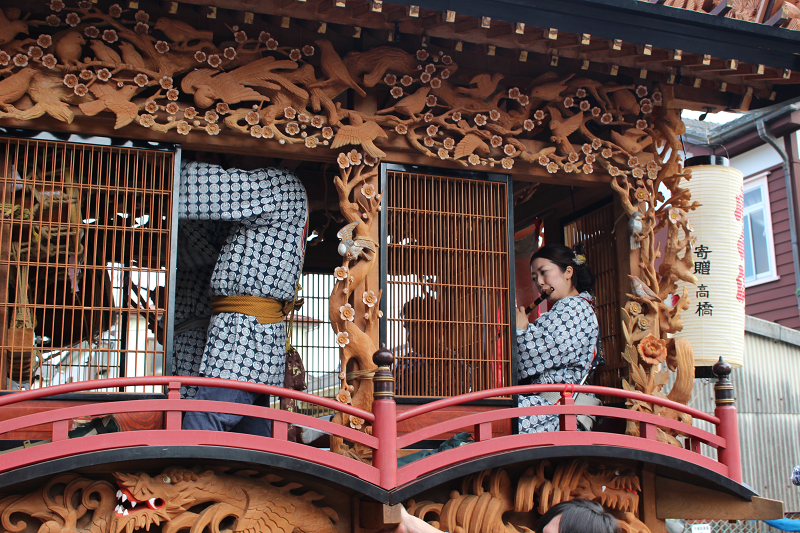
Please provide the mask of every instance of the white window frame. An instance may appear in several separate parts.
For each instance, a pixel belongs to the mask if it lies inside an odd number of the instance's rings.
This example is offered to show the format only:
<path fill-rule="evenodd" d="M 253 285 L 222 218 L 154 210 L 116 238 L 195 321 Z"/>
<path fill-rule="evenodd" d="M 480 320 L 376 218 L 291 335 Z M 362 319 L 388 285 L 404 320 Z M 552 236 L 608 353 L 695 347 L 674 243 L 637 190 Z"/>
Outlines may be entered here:
<path fill-rule="evenodd" d="M 779 280 L 780 276 L 777 275 L 774 243 L 773 226 L 772 224 L 768 180 L 769 172 L 764 172 L 745 179 L 743 186 L 743 192 L 746 193 L 756 188 L 761 188 L 762 194 L 763 207 L 765 214 L 765 225 L 767 229 L 766 236 L 769 267 L 769 271 L 754 279 L 749 281 L 745 280 L 745 288 L 747 288 Z M 744 216 L 754 209 L 745 208 Z"/>

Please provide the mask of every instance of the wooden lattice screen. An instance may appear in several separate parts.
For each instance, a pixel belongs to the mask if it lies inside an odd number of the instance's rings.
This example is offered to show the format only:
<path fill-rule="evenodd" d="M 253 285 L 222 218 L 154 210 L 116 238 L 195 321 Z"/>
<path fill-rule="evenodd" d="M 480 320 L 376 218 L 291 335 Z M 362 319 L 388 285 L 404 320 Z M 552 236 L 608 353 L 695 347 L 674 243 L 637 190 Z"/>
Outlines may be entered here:
<path fill-rule="evenodd" d="M 395 355 L 395 377 L 398 396 L 443 397 L 511 385 L 511 364 L 509 310 L 509 244 L 507 183 L 393 171 L 388 171 L 386 188 L 387 214 L 387 340 Z"/>
<path fill-rule="evenodd" d="M 572 247 L 583 244 L 588 261 L 596 278 L 595 292 L 598 318 L 601 328 L 602 340 L 605 350 L 606 365 L 599 367 L 595 373 L 594 384 L 608 387 L 621 388 L 622 371 L 626 367 L 621 358 L 620 306 L 618 284 L 618 270 L 615 237 L 612 233 L 614 225 L 613 204 L 594 211 L 570 223 L 564 228 L 566 245 Z"/>
<path fill-rule="evenodd" d="M 48 141 L 0 139 L 0 184 L 3 208 L 0 248 L 0 391 L 111 377 L 162 374 L 164 363 L 164 342 L 153 333 L 157 319 L 166 320 L 174 159 L 172 152 L 120 148 Z"/>

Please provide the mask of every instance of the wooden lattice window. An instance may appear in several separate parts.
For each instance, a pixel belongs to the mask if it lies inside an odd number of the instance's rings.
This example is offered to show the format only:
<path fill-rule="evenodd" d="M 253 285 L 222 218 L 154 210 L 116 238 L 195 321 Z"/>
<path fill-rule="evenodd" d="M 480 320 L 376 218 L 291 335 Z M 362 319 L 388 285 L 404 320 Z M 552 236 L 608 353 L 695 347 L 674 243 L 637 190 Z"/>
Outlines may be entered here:
<path fill-rule="evenodd" d="M 395 377 L 398 396 L 444 397 L 511 385 L 511 357 L 509 219 L 508 183 L 501 177 L 498 181 L 453 177 L 389 170 L 386 174 L 386 261 L 385 265 L 387 313 L 387 341 L 395 356 Z"/>
<path fill-rule="evenodd" d="M 103 378 L 163 374 L 165 363 L 164 342 L 153 333 L 157 319 L 166 324 L 173 181 L 175 157 L 171 152 L 36 140 L 0 139 L 3 217 L 0 238 L 0 390 L 38 387 Z"/>
<path fill-rule="evenodd" d="M 596 277 L 595 290 L 598 317 L 605 354 L 606 364 L 595 371 L 594 384 L 616 388 L 621 388 L 622 372 L 626 365 L 621 359 L 622 343 L 620 328 L 620 308 L 617 253 L 615 236 L 612 232 L 614 227 L 613 204 L 609 204 L 586 215 L 566 225 L 564 229 L 566 245 L 572 247 L 582 243 L 592 270 Z"/>

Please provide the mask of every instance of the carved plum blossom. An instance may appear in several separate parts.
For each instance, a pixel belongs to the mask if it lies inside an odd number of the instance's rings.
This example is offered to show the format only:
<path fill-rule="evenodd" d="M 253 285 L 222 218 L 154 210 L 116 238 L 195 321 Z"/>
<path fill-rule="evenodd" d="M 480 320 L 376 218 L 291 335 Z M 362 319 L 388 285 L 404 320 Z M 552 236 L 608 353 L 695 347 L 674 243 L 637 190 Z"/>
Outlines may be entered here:
<path fill-rule="evenodd" d="M 369 183 L 365 183 L 361 188 L 361 192 L 365 198 L 370 199 L 374 198 L 377 193 L 374 185 Z"/>
<path fill-rule="evenodd" d="M 218 124 L 214 123 L 210 123 L 206 125 L 205 130 L 209 135 L 216 135 L 220 133 L 220 127 Z"/>
<path fill-rule="evenodd" d="M 45 54 L 42 59 L 42 63 L 45 67 L 49 69 L 53 69 L 56 65 L 57 61 L 54 55 L 52 54 Z"/>
<path fill-rule="evenodd" d="M 340 280 L 346 280 L 349 274 L 348 268 L 344 266 L 338 266 L 340 267 L 336 267 L 334 271 L 334 275 L 335 279 Z"/>
<path fill-rule="evenodd" d="M 349 161 L 352 166 L 357 166 L 361 164 L 362 160 L 362 155 L 356 149 L 352 149 L 347 155 Z"/>
<path fill-rule="evenodd" d="M 350 342 L 349 336 L 349 332 L 339 332 L 336 336 L 336 341 L 339 346 L 343 348 L 344 347 Z"/>
<path fill-rule="evenodd" d="M 354 321 L 355 315 L 355 311 L 353 307 L 348 303 L 344 305 L 339 307 L 340 317 L 343 320 L 350 321 Z"/>
<path fill-rule="evenodd" d="M 338 391 L 336 398 L 340 403 L 348 404 L 351 402 L 352 398 L 350 393 L 347 389 L 343 388 Z M 344 334 L 347 335 L 347 333 Z"/>
<path fill-rule="evenodd" d="M 155 124 L 155 119 L 153 115 L 148 114 L 144 114 L 139 117 L 139 124 L 144 127 L 148 128 Z"/>
<path fill-rule="evenodd" d="M 378 301 L 378 298 L 374 291 L 365 291 L 362 295 L 362 302 L 370 308 L 376 305 Z"/>
<path fill-rule="evenodd" d="M 349 425 L 353 428 L 356 429 L 361 429 L 365 422 L 363 419 L 355 416 L 350 415 Z"/>
<path fill-rule="evenodd" d="M 315 52 L 315 50 L 314 46 L 310 45 L 305 45 L 302 49 L 303 54 L 308 57 L 313 56 Z"/>
<path fill-rule="evenodd" d="M 188 135 L 192 128 L 191 126 L 188 122 L 184 121 L 180 121 L 177 126 L 177 129 L 176 127 L 178 133 L 184 135 Z"/>

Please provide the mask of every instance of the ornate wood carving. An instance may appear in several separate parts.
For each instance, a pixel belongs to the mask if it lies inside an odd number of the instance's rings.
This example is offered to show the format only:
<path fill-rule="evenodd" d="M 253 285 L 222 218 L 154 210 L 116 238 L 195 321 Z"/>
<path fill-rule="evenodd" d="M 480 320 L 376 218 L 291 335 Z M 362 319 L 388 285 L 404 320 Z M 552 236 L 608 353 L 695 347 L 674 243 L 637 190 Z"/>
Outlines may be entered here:
<path fill-rule="evenodd" d="M 637 517 L 639 497 L 641 490 L 639 478 L 630 468 L 614 465 L 595 467 L 583 460 L 578 459 L 553 465 L 545 460 L 529 468 L 519 479 L 515 488 L 506 471 L 502 469 L 484 471 L 464 478 L 460 491 L 451 491 L 448 502 L 420 501 L 410 500 L 407 504 L 408 512 L 426 520 L 441 530 L 462 533 L 490 533 L 500 531 L 508 533 L 530 532 L 531 521 L 520 523 L 520 515 L 516 515 L 509 521 L 503 520 L 506 512 L 529 513 L 534 511 L 540 515 L 546 513 L 552 506 L 565 501 L 582 498 L 596 501 L 617 516 L 624 531 L 646 533 L 650 531 Z"/>
<path fill-rule="evenodd" d="M 657 117 L 660 99 L 635 95 L 632 87 L 601 83 L 590 79 L 544 74 L 525 87 L 504 83 L 503 75 L 484 73 L 460 79 L 456 62 L 448 54 L 420 49 L 413 55 L 395 47 L 379 47 L 341 57 L 324 38 L 297 48 L 283 46 L 265 31 L 253 36 L 235 26 L 227 37 L 197 30 L 181 21 L 163 17 L 154 22 L 146 11 L 123 10 L 116 4 L 105 13 L 86 0 L 73 7 L 51 0 L 51 14 L 43 21 L 10 20 L 10 11 L 0 22 L 7 39 L 0 57 L 6 79 L 0 82 L 0 117 L 31 121 L 46 114 L 65 122 L 73 121 L 77 107 L 84 115 L 115 114 L 115 128 L 138 125 L 162 133 L 174 130 L 183 135 L 216 135 L 226 131 L 316 150 L 324 146 L 335 150 L 352 144 L 374 159 L 386 156 L 380 144 L 409 148 L 434 159 L 454 161 L 465 166 L 512 168 L 517 163 L 541 165 L 551 174 L 628 172 L 647 164 L 629 165 L 628 161 L 648 145 L 652 121 Z M 377 96 L 378 108 L 374 113 L 347 109 L 340 95 L 350 89 L 363 96 L 368 89 Z"/>
<path fill-rule="evenodd" d="M 294 493 L 301 485 L 297 483 L 278 484 L 283 480 L 274 474 L 256 477 L 252 471 L 225 474 L 222 468 L 204 470 L 200 469 L 168 468 L 158 475 L 115 473 L 116 483 L 90 479 L 71 473 L 57 476 L 40 489 L 27 494 L 8 496 L 0 501 L 0 523 L 4 531 L 23 531 L 89 533 L 131 533 L 158 525 L 163 533 L 189 532 L 196 533 L 206 530 L 212 533 L 266 531 L 273 533 L 293 531 L 335 533 L 338 516 L 333 509 L 315 505 L 323 496 L 310 491 L 298 496 Z"/>
<path fill-rule="evenodd" d="M 664 104 L 651 129 L 651 136 L 627 140 L 642 145 L 645 151 L 635 157 L 647 159 L 647 176 L 634 172 L 617 174 L 611 184 L 621 200 L 623 208 L 628 217 L 633 275 L 631 275 L 632 291 L 622 313 L 623 334 L 626 342 L 623 358 L 629 363 L 631 382 L 623 380 L 623 387 L 687 404 L 691 397 L 694 375 L 692 347 L 686 339 L 670 339 L 667 335 L 682 330 L 681 312 L 689 308 L 688 291 L 684 288 L 682 294 L 676 294 L 678 280 L 695 283 L 696 279 L 692 273 L 692 229 L 687 215 L 700 205 L 691 201 L 690 192 L 680 186 L 681 179 L 691 179 L 691 170 L 682 168 L 680 152 L 682 146 L 679 137 L 685 130 L 677 110 L 672 107 L 671 87 L 664 90 Z M 634 410 L 649 412 L 690 423 L 691 417 L 644 402 L 628 401 L 629 407 Z M 662 253 L 654 235 L 663 229 L 667 229 L 667 240 L 660 267 L 656 272 L 655 263 Z M 677 371 L 677 378 L 668 395 L 661 391 L 669 378 L 669 372 L 658 368 L 665 360 L 670 370 Z M 658 429 L 659 440 L 681 445 L 673 436 Z M 629 421 L 627 432 L 638 436 L 638 424 Z M 672 195 L 667 200 L 658 188 L 663 184 Z"/>
<path fill-rule="evenodd" d="M 378 251 L 378 224 L 383 195 L 378 192 L 378 160 L 368 154 L 363 155 L 354 149 L 347 153 L 340 153 L 338 160 L 341 174 L 333 180 L 340 199 L 340 210 L 348 224 L 337 233 L 340 240 L 338 251 L 342 258 L 342 265 L 335 269 L 336 284 L 329 299 L 329 314 L 340 350 L 340 375 L 341 387 L 336 397 L 338 401 L 371 411 L 373 398 L 372 374 L 376 366 L 371 359 L 377 348 L 381 296 L 375 267 Z M 331 447 L 333 451 L 364 460 L 371 458 L 371 450 L 359 446 L 351 451 L 339 437 L 331 436 Z M 359 418 L 337 412 L 333 421 L 370 433 L 372 428 Z M 358 133 L 352 132 L 354 140 Z"/>

